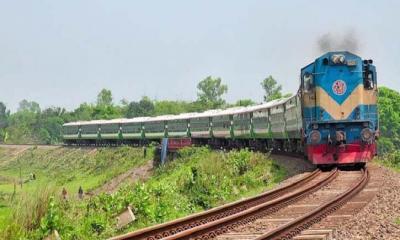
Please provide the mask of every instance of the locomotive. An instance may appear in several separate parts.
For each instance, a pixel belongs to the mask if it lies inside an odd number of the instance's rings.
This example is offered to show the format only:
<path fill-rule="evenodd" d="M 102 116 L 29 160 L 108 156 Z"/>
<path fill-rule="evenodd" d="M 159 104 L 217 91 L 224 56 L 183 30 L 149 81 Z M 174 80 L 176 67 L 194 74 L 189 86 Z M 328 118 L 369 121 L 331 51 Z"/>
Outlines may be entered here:
<path fill-rule="evenodd" d="M 310 64 L 301 69 L 299 90 L 295 95 L 288 97 L 253 106 L 211 110 L 199 113 L 185 113 L 177 115 L 168 115 L 152 117 L 142 117 L 127 119 L 99 120 L 67 123 L 63 125 L 63 135 L 64 143 L 68 145 L 117 145 L 121 144 L 134 145 L 146 144 L 150 141 L 160 141 L 164 138 L 177 139 L 190 139 L 184 143 L 200 145 L 205 144 L 216 147 L 224 147 L 235 148 L 248 147 L 253 149 L 282 151 L 302 154 L 314 164 L 322 166 L 329 165 L 363 165 L 377 154 L 376 140 L 379 134 L 378 125 L 377 100 L 377 82 L 376 69 L 371 60 L 363 60 L 358 56 L 346 51 L 327 52 Z"/>

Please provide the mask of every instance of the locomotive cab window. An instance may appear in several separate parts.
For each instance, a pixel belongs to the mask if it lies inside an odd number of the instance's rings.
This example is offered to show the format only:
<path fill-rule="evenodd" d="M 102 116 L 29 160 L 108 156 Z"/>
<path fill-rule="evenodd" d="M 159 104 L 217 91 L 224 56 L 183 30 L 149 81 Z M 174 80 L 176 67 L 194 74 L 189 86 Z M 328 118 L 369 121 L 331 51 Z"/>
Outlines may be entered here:
<path fill-rule="evenodd" d="M 374 79 L 373 72 L 368 70 L 364 75 L 364 88 L 368 90 L 370 90 L 374 89 L 375 83 Z"/>
<path fill-rule="evenodd" d="M 307 72 L 305 73 L 304 74 L 302 78 L 303 82 L 303 88 L 305 93 L 307 93 L 311 91 L 313 87 L 313 77 L 311 73 Z"/>

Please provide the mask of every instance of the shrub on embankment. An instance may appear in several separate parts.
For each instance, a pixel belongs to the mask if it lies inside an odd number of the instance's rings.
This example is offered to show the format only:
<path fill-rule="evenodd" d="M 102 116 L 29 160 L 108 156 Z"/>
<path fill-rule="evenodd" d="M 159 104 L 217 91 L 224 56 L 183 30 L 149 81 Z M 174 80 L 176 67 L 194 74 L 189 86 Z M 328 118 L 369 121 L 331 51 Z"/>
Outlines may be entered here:
<path fill-rule="evenodd" d="M 86 203 L 77 200 L 78 189 L 81 185 L 85 192 L 102 185 L 117 175 L 139 166 L 152 159 L 152 153 L 150 149 L 146 159 L 143 158 L 143 150 L 129 147 L 107 148 L 73 148 L 53 147 L 49 148 L 37 147 L 0 147 L 0 239 L 18 239 L 22 236 L 28 239 L 38 239 L 47 234 L 48 230 L 54 228 L 58 229 L 59 225 L 64 229 L 64 212 L 69 211 L 68 207 Z M 61 190 L 65 187 L 67 191 L 69 200 L 68 204 L 60 204 Z M 36 179 L 31 180 L 31 173 L 35 173 Z M 22 181 L 22 187 L 18 183 Z M 54 198 L 50 202 L 50 197 Z"/>
<path fill-rule="evenodd" d="M 204 146 L 200 148 L 188 148 L 181 150 L 179 158 L 157 169 L 151 178 L 146 181 L 124 186 L 114 194 L 101 194 L 85 201 L 56 202 L 51 211 L 53 216 L 63 220 L 51 225 L 42 225 L 36 230 L 26 233 L 25 236 L 38 238 L 54 228 L 58 230 L 63 239 L 102 239 L 128 231 L 163 222 L 203 210 L 231 201 L 260 192 L 281 181 L 285 175 L 285 170 L 264 154 L 251 152 L 247 150 L 233 151 L 227 153 L 212 151 Z M 116 230 L 116 214 L 125 209 L 129 204 L 132 208 L 137 220 L 122 232 Z"/>
<path fill-rule="evenodd" d="M 387 153 L 382 155 L 377 158 L 376 159 L 377 162 L 387 167 L 400 171 L 400 151 L 392 151 L 394 152 Z"/>

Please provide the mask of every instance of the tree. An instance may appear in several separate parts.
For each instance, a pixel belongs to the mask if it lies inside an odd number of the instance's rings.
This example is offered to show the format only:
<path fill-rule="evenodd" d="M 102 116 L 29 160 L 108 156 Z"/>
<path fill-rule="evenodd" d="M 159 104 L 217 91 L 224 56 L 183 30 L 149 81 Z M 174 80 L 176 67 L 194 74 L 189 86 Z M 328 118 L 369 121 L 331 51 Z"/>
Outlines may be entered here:
<path fill-rule="evenodd" d="M 202 103 L 208 107 L 215 108 L 221 107 L 221 106 L 225 104 L 225 100 L 222 99 L 222 95 L 226 93 L 227 93 L 228 89 L 227 85 L 221 83 L 221 78 L 213 78 L 209 76 L 203 80 L 197 85 L 198 93 L 197 92 L 198 97 L 198 101 Z"/>
<path fill-rule="evenodd" d="M 174 114 L 178 114 L 186 112 L 191 112 L 191 104 L 190 102 L 182 101 L 174 101 L 165 100 L 161 101 L 156 101 L 154 104 L 154 115 L 158 116 L 159 115 Z"/>
<path fill-rule="evenodd" d="M 282 86 L 277 84 L 276 80 L 270 75 L 262 81 L 261 85 L 263 88 L 265 92 L 264 99 L 265 102 L 268 102 L 277 99 L 281 98 L 282 96 L 281 89 L 282 91 Z"/>
<path fill-rule="evenodd" d="M 111 106 L 112 104 L 113 99 L 111 90 L 104 89 L 103 88 L 97 96 L 97 106 Z"/>
<path fill-rule="evenodd" d="M 379 90 L 378 106 L 379 111 L 380 135 L 379 143 L 378 145 L 381 153 L 390 152 L 400 148 L 400 93 L 394 90 L 384 87 L 380 87 Z"/>
<path fill-rule="evenodd" d="M 155 107 L 154 108 L 154 104 L 150 98 L 146 96 L 145 96 L 138 102 L 134 102 L 134 101 L 130 103 L 129 104 L 126 111 L 125 116 L 128 118 L 138 117 L 145 116 L 149 116 L 153 115 Z"/>
<path fill-rule="evenodd" d="M 7 125 L 8 118 L 10 114 L 10 113 L 9 109 L 8 111 L 4 103 L 2 102 L 0 102 L 0 129 L 3 128 L 5 128 Z"/>
<path fill-rule="evenodd" d="M 87 121 L 92 119 L 93 111 L 94 111 L 92 106 L 90 104 L 86 103 L 81 103 L 79 107 L 74 110 L 70 115 L 71 115 L 68 121 L 76 121 L 83 120 Z"/>
<path fill-rule="evenodd" d="M 245 106 L 243 107 L 248 106 L 255 105 L 255 102 L 253 100 L 249 99 L 240 99 L 242 100 L 238 100 L 235 104 L 235 106 Z"/>
<path fill-rule="evenodd" d="M 6 107 L 4 103 L 2 102 L 0 102 L 0 142 L 3 142 L 5 139 L 7 134 L 6 132 L 6 128 L 8 125 L 8 119 L 10 115 L 10 111 L 6 109 Z"/>
<path fill-rule="evenodd" d="M 26 111 L 34 113 L 40 113 L 41 110 L 39 104 L 37 102 L 33 101 L 29 101 L 25 99 L 19 103 L 19 106 L 18 111 Z"/>

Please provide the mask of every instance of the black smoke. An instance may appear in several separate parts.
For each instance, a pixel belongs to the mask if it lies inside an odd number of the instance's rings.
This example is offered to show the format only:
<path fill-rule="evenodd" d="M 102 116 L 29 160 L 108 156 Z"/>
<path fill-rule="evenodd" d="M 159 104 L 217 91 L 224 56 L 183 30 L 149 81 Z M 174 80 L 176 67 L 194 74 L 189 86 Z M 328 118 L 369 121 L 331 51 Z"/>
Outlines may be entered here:
<path fill-rule="evenodd" d="M 327 33 L 320 36 L 317 42 L 318 46 L 318 51 L 324 53 L 322 52 L 333 51 L 349 51 L 355 53 L 357 53 L 360 49 L 360 44 L 356 33 L 352 30 L 348 31 L 343 34 L 331 33 Z"/>

